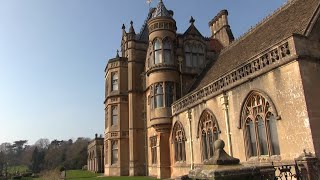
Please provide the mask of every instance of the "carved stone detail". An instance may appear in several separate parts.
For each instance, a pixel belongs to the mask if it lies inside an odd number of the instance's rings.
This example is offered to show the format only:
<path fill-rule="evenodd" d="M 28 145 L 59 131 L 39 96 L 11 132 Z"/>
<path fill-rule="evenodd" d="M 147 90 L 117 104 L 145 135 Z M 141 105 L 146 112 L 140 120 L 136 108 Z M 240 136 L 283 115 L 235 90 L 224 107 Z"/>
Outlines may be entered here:
<path fill-rule="evenodd" d="M 244 78 L 273 64 L 276 63 L 286 57 L 291 55 L 290 47 L 288 42 L 285 42 L 277 47 L 262 55 L 250 61 L 244 65 L 222 77 L 219 79 L 198 90 L 173 103 L 172 108 L 172 113 L 174 114 L 179 111 L 185 108 L 210 95 L 219 90 L 221 90 L 225 87 L 234 83 Z"/>

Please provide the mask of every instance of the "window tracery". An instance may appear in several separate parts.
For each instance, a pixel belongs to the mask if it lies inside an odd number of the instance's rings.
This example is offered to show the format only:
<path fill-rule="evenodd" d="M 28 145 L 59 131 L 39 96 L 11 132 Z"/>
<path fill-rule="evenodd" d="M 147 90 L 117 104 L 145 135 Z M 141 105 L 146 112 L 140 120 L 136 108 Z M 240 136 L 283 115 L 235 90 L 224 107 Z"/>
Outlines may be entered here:
<path fill-rule="evenodd" d="M 202 45 L 198 44 L 186 44 L 184 49 L 185 49 L 186 68 L 187 67 L 198 67 L 198 68 L 203 66 L 205 60 L 204 55 L 205 51 Z"/>
<path fill-rule="evenodd" d="M 211 113 L 207 110 L 205 110 L 202 114 L 200 118 L 199 125 L 198 133 L 198 137 L 201 136 L 201 146 L 202 158 L 203 160 L 207 160 L 211 158 L 212 157 L 214 152 L 214 148 L 213 144 L 218 138 L 219 130 L 218 126 L 217 121 L 212 113 Z"/>
<path fill-rule="evenodd" d="M 186 161 L 185 140 L 186 142 L 185 132 L 183 127 L 181 123 L 180 122 L 176 122 L 173 129 L 172 139 L 173 139 L 175 157 L 175 161 Z"/>
<path fill-rule="evenodd" d="M 247 157 L 257 157 L 265 155 L 279 155 L 280 153 L 278 138 L 276 123 L 276 119 L 273 113 L 274 109 L 272 102 L 259 92 L 253 91 L 247 98 L 243 107 L 242 112 L 242 117 L 244 132 L 246 152 Z"/>
<path fill-rule="evenodd" d="M 153 109 L 163 107 L 170 107 L 173 102 L 175 99 L 175 87 L 176 87 L 174 82 L 158 82 L 160 83 L 156 83 L 150 86 L 150 103 L 151 109 Z"/>
<path fill-rule="evenodd" d="M 149 56 L 150 54 L 149 62 L 150 60 L 150 66 L 163 63 L 168 64 L 174 64 L 173 58 L 172 55 L 172 42 L 168 39 L 170 38 L 166 38 L 162 41 L 158 40 L 160 39 L 155 39 L 153 42 L 152 51 L 151 49 Z"/>

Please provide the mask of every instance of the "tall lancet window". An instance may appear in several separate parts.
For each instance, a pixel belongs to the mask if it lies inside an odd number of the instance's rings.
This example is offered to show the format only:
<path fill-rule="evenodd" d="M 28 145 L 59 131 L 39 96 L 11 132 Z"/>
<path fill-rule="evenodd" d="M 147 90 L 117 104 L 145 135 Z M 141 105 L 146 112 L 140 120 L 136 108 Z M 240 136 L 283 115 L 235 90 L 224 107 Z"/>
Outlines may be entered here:
<path fill-rule="evenodd" d="M 111 114 L 112 112 L 111 117 L 112 119 L 111 122 L 112 127 L 113 125 L 117 125 L 118 123 L 118 110 L 117 105 L 113 106 L 111 108 Z"/>
<path fill-rule="evenodd" d="M 174 83 L 172 82 L 165 82 L 165 86 L 166 92 L 165 91 L 166 103 L 166 107 L 171 107 L 172 102 L 173 104 L 174 94 Z"/>
<path fill-rule="evenodd" d="M 191 58 L 192 60 L 191 55 L 192 57 L 190 45 L 187 44 L 185 47 L 185 53 L 186 63 L 186 67 L 192 67 L 192 61 Z"/>
<path fill-rule="evenodd" d="M 161 63 L 162 59 L 161 47 L 161 43 L 157 38 L 154 42 L 154 64 L 158 64 Z"/>
<path fill-rule="evenodd" d="M 118 161 L 118 141 L 114 140 L 115 141 L 111 141 L 112 154 L 111 157 L 111 164 L 116 164 Z"/>
<path fill-rule="evenodd" d="M 204 67 L 205 58 L 204 55 L 204 48 L 200 45 L 198 45 L 197 51 L 198 57 L 198 61 L 199 67 Z"/>
<path fill-rule="evenodd" d="M 167 39 L 165 39 L 163 43 L 163 49 L 164 59 L 164 63 L 168 64 L 172 64 L 173 63 L 171 55 L 171 44 L 169 40 Z"/>
<path fill-rule="evenodd" d="M 218 138 L 219 129 L 218 126 L 217 122 L 213 114 L 207 110 L 205 110 L 202 114 L 200 118 L 199 125 L 198 134 L 198 138 L 200 135 L 201 139 L 201 146 L 202 158 L 203 160 L 207 160 L 211 158 L 213 156 L 214 152 L 214 143 Z"/>
<path fill-rule="evenodd" d="M 112 91 L 114 91 L 118 90 L 118 73 L 117 72 L 113 72 L 111 73 L 112 79 Z"/>
<path fill-rule="evenodd" d="M 157 85 L 156 83 L 155 90 L 155 102 L 154 106 L 155 108 L 162 107 L 164 106 L 163 99 L 164 101 L 163 95 L 164 95 L 163 91 L 164 93 L 163 88 L 163 83 L 158 83 Z"/>
<path fill-rule="evenodd" d="M 174 147 L 175 161 L 179 162 L 180 161 L 186 161 L 185 140 L 186 141 L 185 133 L 184 129 L 182 125 L 178 120 L 174 125 L 172 133 L 173 131 L 172 138 Z"/>
<path fill-rule="evenodd" d="M 244 132 L 245 140 L 246 154 L 248 158 L 251 157 L 267 155 L 269 156 L 274 155 L 279 155 L 280 153 L 276 123 L 276 119 L 275 115 L 276 111 L 272 103 L 267 96 L 263 95 L 259 92 L 253 91 L 248 97 L 245 102 L 242 111 L 242 120 Z"/>

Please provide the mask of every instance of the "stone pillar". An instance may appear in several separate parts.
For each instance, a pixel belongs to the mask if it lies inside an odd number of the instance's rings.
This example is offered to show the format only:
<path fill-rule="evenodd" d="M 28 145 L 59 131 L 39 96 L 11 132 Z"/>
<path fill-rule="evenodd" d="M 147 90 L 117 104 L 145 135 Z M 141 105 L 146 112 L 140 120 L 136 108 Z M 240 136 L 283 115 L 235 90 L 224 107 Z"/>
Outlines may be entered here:
<path fill-rule="evenodd" d="M 309 156 L 309 155 L 305 153 L 304 155 L 296 159 L 297 164 L 301 167 L 301 173 L 300 171 L 302 177 L 307 177 L 308 180 L 319 180 L 320 178 L 319 160 L 315 157 Z"/>
<path fill-rule="evenodd" d="M 158 153 L 158 176 L 157 178 L 161 179 L 170 178 L 171 174 L 170 165 L 170 152 L 169 145 L 170 131 L 166 131 L 164 132 L 160 132 L 158 137 L 159 139 L 159 144 L 157 155 Z"/>

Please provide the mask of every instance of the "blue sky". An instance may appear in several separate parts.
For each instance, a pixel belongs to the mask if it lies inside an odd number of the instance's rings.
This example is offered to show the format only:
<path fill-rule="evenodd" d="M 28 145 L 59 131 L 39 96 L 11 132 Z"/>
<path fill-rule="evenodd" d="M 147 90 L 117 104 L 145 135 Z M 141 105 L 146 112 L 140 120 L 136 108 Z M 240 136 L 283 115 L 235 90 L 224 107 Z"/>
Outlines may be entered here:
<path fill-rule="evenodd" d="M 113 58 L 120 46 L 122 23 L 126 25 L 128 30 L 130 19 L 134 22 L 135 31 L 139 31 L 148 13 L 149 7 L 145 0 L 0 0 L 0 143 L 23 139 L 28 139 L 30 145 L 40 138 L 59 139 L 67 139 L 81 137 L 93 137 L 95 133 L 103 134 L 104 128 L 104 69 L 108 59 Z M 229 13 L 229 23 L 236 38 L 253 26 L 286 2 L 286 0 L 187 0 L 163 0 L 167 8 L 174 11 L 174 17 L 177 22 L 178 32 L 184 32 L 188 27 L 191 14 L 196 21 L 195 25 L 204 36 L 210 36 L 208 22 L 222 9 L 227 9 Z M 153 0 L 151 7 L 156 6 L 158 0 Z"/>

